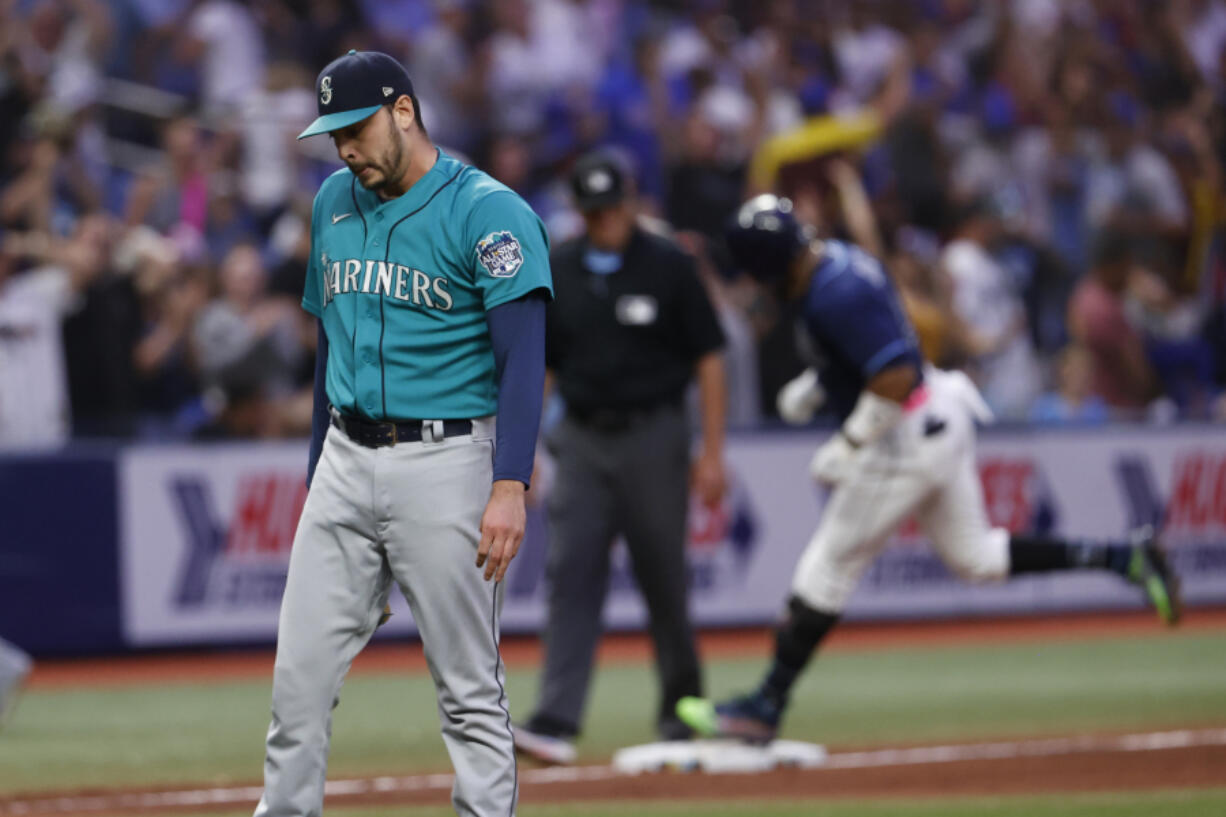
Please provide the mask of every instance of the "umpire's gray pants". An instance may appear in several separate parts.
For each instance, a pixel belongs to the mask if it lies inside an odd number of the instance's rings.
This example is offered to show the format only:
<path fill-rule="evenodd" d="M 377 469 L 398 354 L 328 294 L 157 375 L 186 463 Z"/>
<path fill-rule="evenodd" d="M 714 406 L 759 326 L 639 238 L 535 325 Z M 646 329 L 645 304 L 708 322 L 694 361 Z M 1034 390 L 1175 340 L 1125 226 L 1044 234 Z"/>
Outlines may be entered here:
<path fill-rule="evenodd" d="M 586 701 L 596 645 L 602 630 L 601 616 L 609 580 L 611 545 L 618 534 L 623 534 L 630 553 L 634 574 L 648 607 L 661 688 L 657 723 L 671 737 L 668 727 L 675 726 L 675 703 L 682 696 L 701 694 L 700 669 L 688 614 L 685 548 L 690 458 L 688 424 L 680 406 L 655 410 L 625 431 L 603 432 L 587 428 L 569 417 L 562 420 L 551 435 L 550 448 L 557 460 L 556 479 L 549 498 L 548 621 L 544 635 L 545 663 L 537 707 L 528 727 L 565 735 L 578 734 Z"/>
<path fill-rule="evenodd" d="M 318 817 L 322 810 L 332 711 L 351 662 L 373 634 L 393 581 L 398 583 L 410 605 L 436 689 L 442 736 L 456 772 L 452 804 L 463 817 L 511 817 L 515 810 L 517 780 L 503 665 L 498 650 L 500 587 L 485 581 L 475 562 L 480 520 L 491 489 L 492 422 L 479 422 L 472 435 L 372 449 L 359 446 L 335 428 L 330 428 L 295 537 L 280 617 L 265 767 L 265 787 L 256 817 Z"/>

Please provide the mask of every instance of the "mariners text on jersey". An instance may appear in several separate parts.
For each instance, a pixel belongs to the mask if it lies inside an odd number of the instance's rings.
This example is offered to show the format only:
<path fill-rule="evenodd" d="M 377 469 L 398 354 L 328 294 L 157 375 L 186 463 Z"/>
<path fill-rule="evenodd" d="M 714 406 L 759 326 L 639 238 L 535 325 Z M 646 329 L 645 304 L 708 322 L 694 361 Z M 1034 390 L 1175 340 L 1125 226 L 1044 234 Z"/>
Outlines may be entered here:
<path fill-rule="evenodd" d="M 539 289 L 552 294 L 547 236 L 541 221 L 518 195 L 484 173 L 440 152 L 434 166 L 403 195 L 386 201 L 360 185 L 348 169 L 339 170 L 325 181 L 314 201 L 311 256 L 302 303 L 305 309 L 322 320 L 328 341 L 326 388 L 329 402 L 343 412 L 382 420 L 472 418 L 493 415 L 497 409 L 497 381 L 485 312 Z"/>
<path fill-rule="evenodd" d="M 356 293 L 381 295 L 428 308 L 450 310 L 453 304 L 452 296 L 448 291 L 448 278 L 441 276 L 431 276 L 421 270 L 410 268 L 404 265 L 370 259 L 360 259 L 330 260 L 325 252 L 321 257 L 321 265 L 327 272 L 323 281 L 323 299 L 325 309 L 337 295 Z"/>

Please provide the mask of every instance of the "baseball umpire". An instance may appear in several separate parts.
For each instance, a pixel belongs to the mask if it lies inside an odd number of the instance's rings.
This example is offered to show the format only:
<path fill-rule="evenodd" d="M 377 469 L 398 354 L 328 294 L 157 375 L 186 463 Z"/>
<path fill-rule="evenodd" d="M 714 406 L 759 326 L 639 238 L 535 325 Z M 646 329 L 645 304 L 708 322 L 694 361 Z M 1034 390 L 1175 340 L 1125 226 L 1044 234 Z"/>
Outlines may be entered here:
<path fill-rule="evenodd" d="M 567 410 L 548 443 L 557 460 L 555 486 L 549 498 L 548 621 L 544 634 L 545 662 L 536 709 L 529 722 L 514 729 L 517 749 L 541 761 L 566 764 L 575 758 L 573 739 L 579 733 L 610 574 L 610 547 L 619 533 L 624 535 L 635 577 L 646 601 L 662 690 L 656 729 L 664 739 L 687 738 L 691 733 L 675 716 L 675 703 L 684 696 L 700 694 L 700 669 L 687 609 L 686 522 L 690 483 L 705 502 L 717 502 L 724 489 L 722 454 L 725 407 L 722 332 L 691 258 L 672 242 L 639 226 L 631 174 L 616 154 L 599 152 L 580 158 L 573 171 L 572 188 L 587 227 L 584 235 L 559 247 L 552 258 L 557 298 L 548 308 L 546 359 Z M 697 374 L 702 416 L 702 450 L 691 464 L 691 437 L 683 404 L 685 391 Z"/>
<path fill-rule="evenodd" d="M 892 282 L 878 261 L 858 247 L 840 241 L 818 241 L 794 219 L 789 200 L 763 194 L 742 206 L 728 232 L 728 246 L 738 266 L 799 308 L 797 336 L 813 367 L 780 391 L 780 415 L 798 422 L 806 421 L 823 402 L 828 402 L 843 424 L 816 452 L 809 467 L 813 478 L 832 489 L 817 529 L 795 569 L 785 622 L 777 630 L 774 663 L 756 691 L 715 706 L 699 698 L 687 698 L 678 705 L 678 715 L 701 734 L 764 741 L 774 738 L 792 686 L 815 650 L 838 620 L 861 575 L 904 519 L 913 514 L 947 565 L 960 576 L 971 581 L 995 581 L 1030 572 L 1090 568 L 1111 571 L 1143 588 L 1163 621 L 1174 624 L 1180 615 L 1178 583 L 1148 525 L 1133 532 L 1128 542 L 1098 543 L 1015 535 L 989 524 L 975 459 L 975 422 L 992 418 L 983 400 L 966 375 L 923 366 L 912 328 L 901 310 Z"/>
<path fill-rule="evenodd" d="M 315 419 L 307 498 L 295 537 L 280 618 L 260 817 L 314 817 L 321 813 L 333 707 L 350 664 L 374 631 L 394 581 L 405 595 L 421 636 L 437 694 L 443 738 L 455 769 L 453 806 L 467 817 L 504 817 L 515 812 L 517 777 L 499 641 L 501 580 L 520 543 L 525 525 L 524 493 L 530 477 L 543 390 L 545 307 L 551 293 L 547 239 L 542 223 L 515 193 L 431 144 L 409 76 L 398 62 L 383 53 L 351 51 L 325 67 L 316 80 L 319 117 L 298 138 L 329 133 L 345 166 L 325 180 L 315 200 L 303 307 L 320 320 Z"/>

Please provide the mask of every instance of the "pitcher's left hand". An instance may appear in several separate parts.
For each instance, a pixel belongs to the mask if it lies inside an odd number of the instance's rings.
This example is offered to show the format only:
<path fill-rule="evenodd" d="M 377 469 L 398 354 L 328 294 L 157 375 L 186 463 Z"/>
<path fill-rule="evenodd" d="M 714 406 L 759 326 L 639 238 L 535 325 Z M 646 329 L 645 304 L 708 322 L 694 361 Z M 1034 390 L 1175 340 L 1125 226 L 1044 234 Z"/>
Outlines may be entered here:
<path fill-rule="evenodd" d="M 498 480 L 493 483 L 490 498 L 484 511 L 480 527 L 481 541 L 477 554 L 476 567 L 485 567 L 484 579 L 498 582 L 502 580 L 523 539 L 526 525 L 525 486 L 517 480 Z"/>

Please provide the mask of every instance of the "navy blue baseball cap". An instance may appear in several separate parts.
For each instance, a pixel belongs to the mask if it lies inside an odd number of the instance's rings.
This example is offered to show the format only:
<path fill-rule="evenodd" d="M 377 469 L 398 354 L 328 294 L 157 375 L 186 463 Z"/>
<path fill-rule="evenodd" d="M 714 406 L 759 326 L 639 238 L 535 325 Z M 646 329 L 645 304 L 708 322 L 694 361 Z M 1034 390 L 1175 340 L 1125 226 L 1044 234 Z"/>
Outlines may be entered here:
<path fill-rule="evenodd" d="M 320 73 L 316 82 L 318 117 L 296 138 L 301 139 L 347 127 L 372 115 L 385 104 L 392 103 L 401 95 L 414 96 L 412 83 L 403 66 L 391 56 L 380 52 L 352 50 L 330 63 Z"/>
<path fill-rule="evenodd" d="M 799 223 L 795 217 L 791 200 L 771 194 L 761 194 L 744 203 L 727 224 L 724 235 L 726 246 L 736 266 L 760 282 L 768 283 L 786 278 L 793 260 L 806 247 L 814 233 Z"/>

